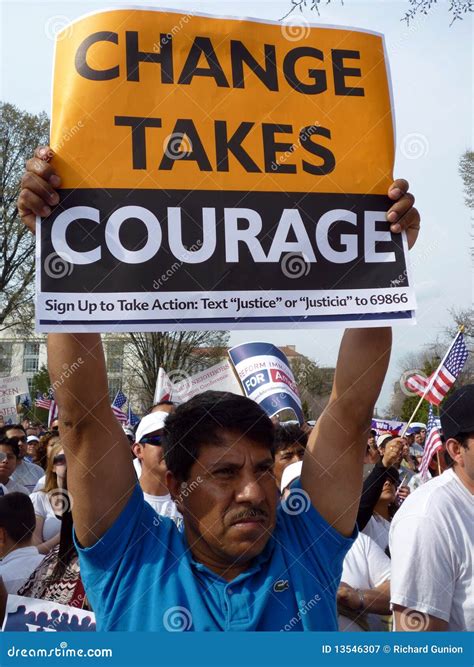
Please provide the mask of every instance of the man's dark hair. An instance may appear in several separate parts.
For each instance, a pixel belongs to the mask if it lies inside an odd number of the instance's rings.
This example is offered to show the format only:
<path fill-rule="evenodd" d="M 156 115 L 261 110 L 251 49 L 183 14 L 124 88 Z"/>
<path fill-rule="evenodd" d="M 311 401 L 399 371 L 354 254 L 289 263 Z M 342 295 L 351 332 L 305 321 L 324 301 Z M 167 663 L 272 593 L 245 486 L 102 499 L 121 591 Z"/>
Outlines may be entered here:
<path fill-rule="evenodd" d="M 0 445 L 8 446 L 17 459 L 19 459 L 20 455 L 20 451 L 19 446 L 16 440 L 11 438 L 9 438 L 3 437 L 5 438 L 0 438 Z"/>
<path fill-rule="evenodd" d="M 283 423 L 274 427 L 274 449 L 275 453 L 285 449 L 290 446 L 296 444 L 306 447 L 308 439 L 308 435 L 299 425 L 293 424 L 286 426 Z"/>
<path fill-rule="evenodd" d="M 9 537 L 16 545 L 20 545 L 28 541 L 32 537 L 36 523 L 36 519 L 33 505 L 28 495 L 18 492 L 12 492 L 0 497 L 0 527 L 4 528 Z"/>
<path fill-rule="evenodd" d="M 267 447 L 273 453 L 273 425 L 270 419 L 256 403 L 248 398 L 227 392 L 207 391 L 193 397 L 177 407 L 176 411 L 167 417 L 164 428 L 164 453 L 166 465 L 176 478 L 183 481 L 187 480 L 191 467 L 198 457 L 203 444 L 220 445 L 222 431 L 233 431 Z"/>
<path fill-rule="evenodd" d="M 5 438 L 8 431 L 13 429 L 18 430 L 22 430 L 26 437 L 26 431 L 24 427 L 20 424 L 8 424 L 0 428 L 0 439 Z"/>
<path fill-rule="evenodd" d="M 468 449 L 468 445 L 467 441 L 470 437 L 474 437 L 474 433 L 458 433 L 453 439 L 459 442 L 459 443 L 464 449 Z M 455 461 L 451 457 L 446 447 L 444 451 L 445 460 L 448 467 L 452 467 L 455 465 Z"/>

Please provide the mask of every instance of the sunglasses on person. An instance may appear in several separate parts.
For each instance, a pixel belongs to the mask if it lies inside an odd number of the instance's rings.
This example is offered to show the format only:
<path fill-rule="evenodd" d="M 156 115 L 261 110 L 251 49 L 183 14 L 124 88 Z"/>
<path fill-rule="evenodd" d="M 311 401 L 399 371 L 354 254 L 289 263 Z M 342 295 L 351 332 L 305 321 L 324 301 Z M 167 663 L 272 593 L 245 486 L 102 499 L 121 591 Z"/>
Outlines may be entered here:
<path fill-rule="evenodd" d="M 66 463 L 66 456 L 63 454 L 59 455 L 58 455 L 53 458 L 53 464 L 56 465 L 65 465 Z"/>
<path fill-rule="evenodd" d="M 8 441 L 18 445 L 19 443 L 27 444 L 27 438 L 26 436 L 16 437 L 18 436 L 15 436 L 8 438 Z"/>
<path fill-rule="evenodd" d="M 140 440 L 140 444 L 148 444 L 156 446 L 161 446 L 162 444 L 162 435 L 149 435 L 142 437 Z"/>

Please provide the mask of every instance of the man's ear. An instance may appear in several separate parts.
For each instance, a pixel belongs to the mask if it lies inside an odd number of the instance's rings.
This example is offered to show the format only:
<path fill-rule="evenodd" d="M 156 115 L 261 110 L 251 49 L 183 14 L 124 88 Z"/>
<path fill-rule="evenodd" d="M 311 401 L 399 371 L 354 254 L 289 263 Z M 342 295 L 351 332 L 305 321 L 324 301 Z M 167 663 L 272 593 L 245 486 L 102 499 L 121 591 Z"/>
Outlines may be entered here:
<path fill-rule="evenodd" d="M 179 511 L 183 514 L 182 495 L 181 491 L 182 491 L 181 483 L 174 475 L 171 471 L 167 470 L 166 475 L 166 484 L 171 496 L 175 503 Z"/>
<path fill-rule="evenodd" d="M 449 438 L 446 442 L 446 449 L 451 458 L 454 462 L 459 464 L 462 463 L 462 457 L 461 453 L 462 447 L 460 443 L 454 438 Z"/>
<path fill-rule="evenodd" d="M 139 443 L 135 443 L 132 447 L 132 450 L 134 454 L 139 460 L 143 460 L 143 445 Z"/>

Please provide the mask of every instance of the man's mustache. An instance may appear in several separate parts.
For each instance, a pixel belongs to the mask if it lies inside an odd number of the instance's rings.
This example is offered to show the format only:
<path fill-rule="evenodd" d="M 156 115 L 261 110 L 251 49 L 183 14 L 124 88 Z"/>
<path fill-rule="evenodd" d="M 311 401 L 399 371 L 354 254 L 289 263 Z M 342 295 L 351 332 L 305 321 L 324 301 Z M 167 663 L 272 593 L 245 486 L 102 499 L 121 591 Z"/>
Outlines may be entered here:
<path fill-rule="evenodd" d="M 261 508 L 257 507 L 251 507 L 231 515 L 229 522 L 231 525 L 247 519 L 266 519 L 270 516 L 267 511 Z"/>

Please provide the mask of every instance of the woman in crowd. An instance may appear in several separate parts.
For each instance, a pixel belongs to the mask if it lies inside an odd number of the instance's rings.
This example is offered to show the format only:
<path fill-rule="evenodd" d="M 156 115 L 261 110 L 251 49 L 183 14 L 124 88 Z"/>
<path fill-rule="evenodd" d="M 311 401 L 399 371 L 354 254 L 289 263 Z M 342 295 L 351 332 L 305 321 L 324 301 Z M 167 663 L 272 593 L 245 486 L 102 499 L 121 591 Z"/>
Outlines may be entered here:
<path fill-rule="evenodd" d="M 69 501 L 65 492 L 64 499 L 67 504 L 62 515 L 61 528 L 59 542 L 44 559 L 30 577 L 23 587 L 19 589 L 18 595 L 35 598 L 83 609 L 90 610 L 80 576 L 78 555 L 73 540 L 73 524 Z M 66 491 L 66 481 L 62 491 Z"/>
<path fill-rule="evenodd" d="M 48 432 L 40 438 L 40 443 L 37 449 L 37 456 L 40 460 L 34 462 L 45 470 L 46 470 L 48 461 L 49 454 L 53 446 L 59 443 L 59 436 L 57 430 Z M 39 479 L 33 490 L 38 491 L 44 487 L 45 483 L 45 475 Z"/>
<path fill-rule="evenodd" d="M 57 442 L 51 448 L 49 453 L 44 486 L 41 490 L 32 493 L 30 497 L 34 507 L 36 516 L 36 525 L 34 539 L 39 552 L 43 554 L 48 554 L 52 548 L 58 544 L 61 526 L 61 520 L 65 502 L 67 498 L 67 492 L 65 487 L 66 469 L 66 460 L 61 443 Z"/>

